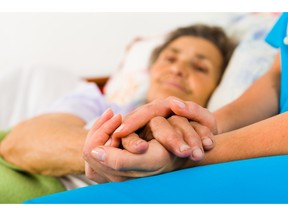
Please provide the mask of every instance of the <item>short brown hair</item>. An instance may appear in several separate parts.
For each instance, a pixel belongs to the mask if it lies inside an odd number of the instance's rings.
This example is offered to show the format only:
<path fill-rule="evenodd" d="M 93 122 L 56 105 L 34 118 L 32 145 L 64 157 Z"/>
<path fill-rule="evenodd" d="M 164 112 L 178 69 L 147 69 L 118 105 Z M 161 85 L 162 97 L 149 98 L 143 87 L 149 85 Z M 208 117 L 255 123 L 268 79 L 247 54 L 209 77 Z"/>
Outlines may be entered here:
<path fill-rule="evenodd" d="M 203 38 L 211 42 L 218 48 L 222 55 L 223 59 L 222 74 L 228 64 L 228 63 L 233 52 L 235 47 L 235 43 L 229 38 L 228 37 L 222 28 L 217 26 L 210 26 L 202 24 L 196 24 L 191 26 L 183 27 L 179 28 L 169 34 L 166 39 L 164 43 L 155 49 L 154 50 L 151 55 L 150 60 L 150 66 L 156 61 L 162 51 L 173 41 L 180 37 L 185 36 L 190 36 Z"/>

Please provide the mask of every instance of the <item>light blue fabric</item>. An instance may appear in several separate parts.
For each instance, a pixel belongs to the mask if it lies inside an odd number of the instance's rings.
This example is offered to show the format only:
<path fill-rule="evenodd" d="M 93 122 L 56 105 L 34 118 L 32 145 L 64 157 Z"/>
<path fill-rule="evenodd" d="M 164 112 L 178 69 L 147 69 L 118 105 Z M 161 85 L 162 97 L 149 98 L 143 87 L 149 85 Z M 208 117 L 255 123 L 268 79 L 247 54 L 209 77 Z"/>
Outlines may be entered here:
<path fill-rule="evenodd" d="M 280 17 L 275 25 L 266 38 L 266 41 L 276 48 L 280 48 L 281 58 L 281 77 L 280 98 L 280 113 L 282 113 L 288 111 L 288 45 L 284 44 L 284 38 L 288 36 L 287 34 L 288 14 L 288 13 L 283 13 Z"/>
<path fill-rule="evenodd" d="M 131 180 L 124 182 L 118 182 L 95 185 L 42 197 L 27 201 L 26 204 L 129 204 L 196 204 L 201 203 L 208 204 L 213 203 L 218 204 L 225 203 L 230 204 L 235 203 L 246 204 L 244 203 L 263 204 L 271 203 L 275 204 L 288 203 L 288 174 L 287 170 L 288 156 L 274 156 L 269 157 L 230 162 L 187 169 L 159 175 Z"/>

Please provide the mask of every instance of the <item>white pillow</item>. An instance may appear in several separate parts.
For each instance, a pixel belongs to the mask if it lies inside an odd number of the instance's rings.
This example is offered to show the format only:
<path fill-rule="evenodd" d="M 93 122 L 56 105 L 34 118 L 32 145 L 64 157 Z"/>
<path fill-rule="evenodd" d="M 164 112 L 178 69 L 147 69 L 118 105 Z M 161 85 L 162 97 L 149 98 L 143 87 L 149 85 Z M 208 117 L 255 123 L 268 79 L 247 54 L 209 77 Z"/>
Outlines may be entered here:
<path fill-rule="evenodd" d="M 210 111 L 214 111 L 237 98 L 254 82 L 269 69 L 274 59 L 277 50 L 272 47 L 265 42 L 265 37 L 278 17 L 272 14 L 253 14 L 245 17 L 236 24 L 233 28 L 237 29 L 237 26 L 241 27 L 247 25 L 249 27 L 240 43 L 235 50 L 222 78 L 221 82 L 211 97 L 207 107 Z"/>

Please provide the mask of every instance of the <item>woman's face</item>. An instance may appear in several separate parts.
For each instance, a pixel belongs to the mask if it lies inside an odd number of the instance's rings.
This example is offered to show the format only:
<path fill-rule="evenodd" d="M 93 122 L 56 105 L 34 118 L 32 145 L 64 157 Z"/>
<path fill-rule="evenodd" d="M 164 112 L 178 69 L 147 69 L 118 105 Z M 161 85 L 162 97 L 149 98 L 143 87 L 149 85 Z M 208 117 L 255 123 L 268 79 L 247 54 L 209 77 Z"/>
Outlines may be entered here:
<path fill-rule="evenodd" d="M 213 91 L 216 87 L 221 76 L 221 70 L 223 62 L 223 58 L 218 48 L 211 42 L 205 39 L 198 37 L 184 36 L 178 38 L 170 43 L 161 53 L 150 69 L 150 87 L 148 91 L 147 98 L 148 102 L 149 102 L 155 99 L 162 99 L 171 96 L 175 96 L 181 99 L 193 101 L 205 107 L 209 98 Z"/>

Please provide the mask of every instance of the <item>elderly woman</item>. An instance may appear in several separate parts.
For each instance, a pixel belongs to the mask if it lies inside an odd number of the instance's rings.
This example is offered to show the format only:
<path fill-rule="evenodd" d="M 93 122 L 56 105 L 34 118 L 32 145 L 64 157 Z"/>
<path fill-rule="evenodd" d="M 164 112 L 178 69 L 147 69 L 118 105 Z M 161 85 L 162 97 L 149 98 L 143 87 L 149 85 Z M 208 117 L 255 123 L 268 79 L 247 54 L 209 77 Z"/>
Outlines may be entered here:
<path fill-rule="evenodd" d="M 104 113 L 107 108 L 111 107 L 114 113 L 120 113 L 124 114 L 129 112 L 106 102 L 104 97 L 98 89 L 93 86 L 89 86 L 86 90 L 69 95 L 57 102 L 55 106 L 50 110 L 52 113 L 44 114 L 22 122 L 14 127 L 9 134 L 5 137 L 0 146 L 1 155 L 7 161 L 19 167 L 28 172 L 53 176 L 62 176 L 70 174 L 84 174 L 85 165 L 82 155 L 82 151 L 88 132 L 85 128 L 86 124 L 103 114 L 107 118 L 112 118 L 112 112 L 110 109 Z M 234 45 L 221 28 L 202 25 L 193 25 L 186 27 L 177 29 L 168 36 L 165 42 L 152 53 L 150 67 L 150 86 L 147 95 L 147 102 L 151 102 L 160 99 L 164 99 L 169 96 L 174 96 L 181 99 L 193 101 L 202 106 L 206 106 L 209 98 L 220 81 L 224 70 L 232 53 Z M 194 149 L 191 159 L 197 161 L 203 157 L 204 149 L 210 149 L 213 147 L 209 139 L 202 143 L 201 141 L 195 143 Z M 65 186 L 65 190 L 79 186 L 71 183 L 67 176 L 59 178 Z M 187 152 L 188 145 L 184 142 L 180 149 Z M 115 115 L 114 120 L 120 119 L 120 115 Z M 75 175 L 73 179 L 80 177 Z M 85 180 L 85 184 L 91 184 Z M 101 172 L 101 167 L 99 167 L 99 172 Z M 80 180 L 84 180 L 83 175 Z M 98 182 L 105 182 L 101 180 Z"/>

